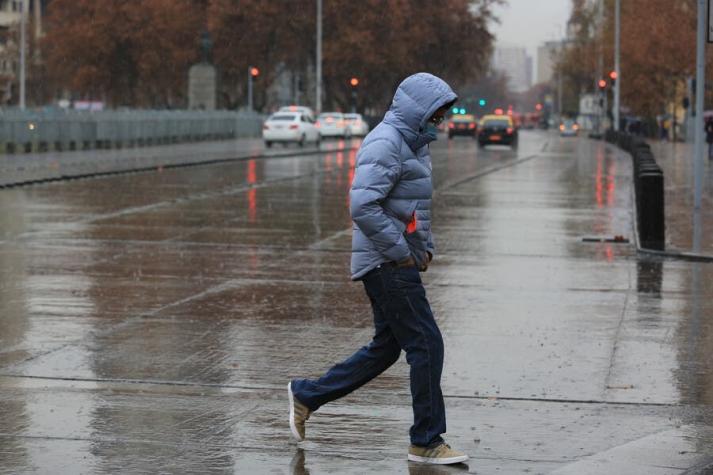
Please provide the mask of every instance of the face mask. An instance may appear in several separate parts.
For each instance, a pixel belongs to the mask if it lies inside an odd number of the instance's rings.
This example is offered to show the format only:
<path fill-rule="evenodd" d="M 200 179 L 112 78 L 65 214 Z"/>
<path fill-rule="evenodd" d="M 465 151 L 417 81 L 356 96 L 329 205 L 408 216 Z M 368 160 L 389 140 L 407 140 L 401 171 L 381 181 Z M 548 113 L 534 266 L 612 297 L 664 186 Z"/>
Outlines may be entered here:
<path fill-rule="evenodd" d="M 430 140 L 436 140 L 437 136 L 438 130 L 436 126 L 430 122 L 428 122 L 422 132 L 422 134 Z"/>

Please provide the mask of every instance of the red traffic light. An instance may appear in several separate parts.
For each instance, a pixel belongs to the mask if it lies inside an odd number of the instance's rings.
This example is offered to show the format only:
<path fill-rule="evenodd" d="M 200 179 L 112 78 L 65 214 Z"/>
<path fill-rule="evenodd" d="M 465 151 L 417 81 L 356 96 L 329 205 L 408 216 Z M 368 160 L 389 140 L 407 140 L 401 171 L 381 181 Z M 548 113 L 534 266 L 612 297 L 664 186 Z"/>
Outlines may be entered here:
<path fill-rule="evenodd" d="M 359 82 L 359 79 L 355 77 L 352 77 L 350 80 L 350 84 L 353 88 L 354 87 L 358 86 Z"/>
<path fill-rule="evenodd" d="M 604 79 L 600 79 L 598 82 L 598 87 L 601 89 L 605 89 L 607 85 L 607 83 Z"/>
<path fill-rule="evenodd" d="M 259 74 L 260 73 L 258 68 L 254 67 L 251 67 L 250 70 L 250 75 L 253 77 L 257 77 Z"/>
<path fill-rule="evenodd" d="M 542 110 L 542 106 L 543 107 L 541 103 L 537 103 L 535 107 L 536 110 L 538 111 Z"/>
<path fill-rule="evenodd" d="M 610 79 L 615 80 L 617 79 L 618 75 L 619 74 L 615 71 L 611 71 L 609 74 Z"/>

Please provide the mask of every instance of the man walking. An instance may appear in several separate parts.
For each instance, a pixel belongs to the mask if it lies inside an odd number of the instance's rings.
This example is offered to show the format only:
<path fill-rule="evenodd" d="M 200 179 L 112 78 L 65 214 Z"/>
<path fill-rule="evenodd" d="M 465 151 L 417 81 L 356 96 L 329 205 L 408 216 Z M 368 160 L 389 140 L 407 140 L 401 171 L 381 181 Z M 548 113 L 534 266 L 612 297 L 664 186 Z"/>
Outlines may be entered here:
<path fill-rule="evenodd" d="M 708 117 L 705 121 L 704 128 L 706 135 L 706 141 L 708 144 L 708 155 L 709 159 L 713 159 L 713 117 Z"/>
<path fill-rule="evenodd" d="M 350 208 L 353 224 L 351 269 L 352 279 L 362 281 L 373 308 L 375 333 L 372 341 L 344 361 L 334 366 L 318 380 L 296 379 L 288 383 L 289 421 L 293 436 L 298 440 L 305 439 L 305 422 L 320 406 L 346 395 L 373 379 L 395 363 L 404 349 L 410 369 L 410 386 L 413 404 L 414 422 L 410 430 L 411 445 L 408 451 L 408 460 L 436 464 L 451 464 L 466 461 L 468 456 L 449 448 L 440 435 L 446 432 L 446 417 L 440 382 L 443 365 L 443 341 L 427 300 L 419 272 L 427 269 L 434 252 L 431 230 L 432 170 L 428 144 L 436 138 L 436 126 L 443 121 L 445 113 L 458 97 L 443 80 L 427 73 L 418 73 L 405 79 L 399 86 L 384 120 L 366 137 L 357 155 L 357 167 L 350 194 Z"/>

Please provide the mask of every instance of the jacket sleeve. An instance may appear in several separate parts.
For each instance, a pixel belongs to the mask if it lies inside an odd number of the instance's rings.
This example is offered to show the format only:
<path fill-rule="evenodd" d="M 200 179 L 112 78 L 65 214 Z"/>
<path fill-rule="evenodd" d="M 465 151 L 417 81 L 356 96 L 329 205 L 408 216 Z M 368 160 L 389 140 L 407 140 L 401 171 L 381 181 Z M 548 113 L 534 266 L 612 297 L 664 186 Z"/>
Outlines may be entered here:
<path fill-rule="evenodd" d="M 399 151 L 395 144 L 385 138 L 373 142 L 364 147 L 360 151 L 350 194 L 350 212 L 353 221 L 381 254 L 391 261 L 400 261 L 410 256 L 410 249 L 402 233 L 388 216 L 384 212 L 381 203 L 388 195 L 400 177 L 401 171 L 401 162 L 399 158 Z"/>

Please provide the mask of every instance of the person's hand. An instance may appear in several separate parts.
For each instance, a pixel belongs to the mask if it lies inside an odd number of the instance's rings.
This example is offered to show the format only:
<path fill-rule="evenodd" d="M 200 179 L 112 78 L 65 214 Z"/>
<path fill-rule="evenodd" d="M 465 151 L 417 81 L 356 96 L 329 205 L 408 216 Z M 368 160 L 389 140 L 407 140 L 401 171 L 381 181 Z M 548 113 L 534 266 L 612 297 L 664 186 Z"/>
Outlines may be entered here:
<path fill-rule="evenodd" d="M 426 253 L 427 257 L 425 262 L 423 263 L 419 269 L 422 272 L 426 272 L 433 257 L 431 253 L 427 250 Z"/>

